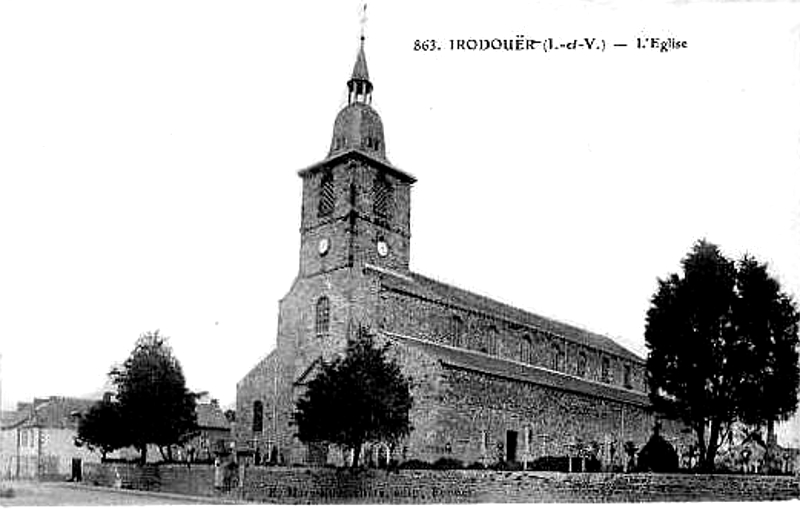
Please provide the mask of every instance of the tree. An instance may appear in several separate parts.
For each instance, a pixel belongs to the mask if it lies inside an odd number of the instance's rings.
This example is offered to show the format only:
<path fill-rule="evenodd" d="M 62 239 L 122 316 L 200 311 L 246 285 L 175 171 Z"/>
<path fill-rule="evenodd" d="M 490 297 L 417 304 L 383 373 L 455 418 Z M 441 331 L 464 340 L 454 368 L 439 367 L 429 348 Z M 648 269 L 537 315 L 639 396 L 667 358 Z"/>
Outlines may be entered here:
<path fill-rule="evenodd" d="M 701 239 L 681 262 L 683 275 L 674 274 L 660 281 L 647 314 L 645 337 L 649 351 L 647 361 L 650 396 L 656 410 L 668 417 L 682 419 L 696 434 L 701 470 L 713 470 L 715 455 L 736 422 L 764 424 L 770 420 L 787 418 L 797 407 L 797 391 L 800 375 L 798 368 L 798 311 L 792 299 L 781 291 L 778 282 L 769 276 L 766 266 L 745 255 L 737 264 L 723 256 L 717 246 Z"/>
<path fill-rule="evenodd" d="M 389 345 L 377 346 L 371 334 L 360 328 L 356 341 L 349 342 L 344 356 L 337 358 L 329 363 L 321 362 L 319 374 L 308 383 L 306 392 L 299 398 L 294 415 L 298 438 L 305 443 L 321 442 L 334 444 L 353 450 L 353 467 L 358 467 L 360 450 L 363 444 L 375 441 L 394 443 L 411 431 L 409 415 L 413 400 L 410 391 L 411 381 L 401 373 L 399 365 L 387 356 Z"/>
<path fill-rule="evenodd" d="M 168 339 L 157 331 L 144 333 L 138 339 L 134 349 L 122 366 L 111 371 L 110 376 L 116 388 L 118 405 L 125 424 L 123 432 L 127 442 L 141 452 L 140 461 L 145 464 L 147 457 L 147 445 L 152 444 L 158 446 L 164 459 L 172 460 L 172 445 L 179 445 L 189 440 L 197 431 L 196 404 L 196 395 L 187 390 L 181 367 L 167 344 Z"/>
<path fill-rule="evenodd" d="M 77 435 L 74 442 L 79 447 L 84 446 L 91 450 L 97 450 L 101 452 L 102 460 L 105 461 L 107 454 L 128 445 L 124 424 L 119 406 L 116 402 L 104 399 L 91 406 L 86 413 L 80 416 L 78 423 Z"/>

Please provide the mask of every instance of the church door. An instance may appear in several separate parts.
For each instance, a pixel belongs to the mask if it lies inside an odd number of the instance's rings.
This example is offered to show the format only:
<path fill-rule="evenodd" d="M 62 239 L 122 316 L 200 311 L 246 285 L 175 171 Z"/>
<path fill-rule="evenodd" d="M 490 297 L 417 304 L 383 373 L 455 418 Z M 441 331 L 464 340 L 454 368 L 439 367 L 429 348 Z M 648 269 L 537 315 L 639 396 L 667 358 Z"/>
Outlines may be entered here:
<path fill-rule="evenodd" d="M 506 440 L 506 463 L 512 463 L 517 461 L 517 446 L 518 434 L 516 431 L 508 430 Z"/>

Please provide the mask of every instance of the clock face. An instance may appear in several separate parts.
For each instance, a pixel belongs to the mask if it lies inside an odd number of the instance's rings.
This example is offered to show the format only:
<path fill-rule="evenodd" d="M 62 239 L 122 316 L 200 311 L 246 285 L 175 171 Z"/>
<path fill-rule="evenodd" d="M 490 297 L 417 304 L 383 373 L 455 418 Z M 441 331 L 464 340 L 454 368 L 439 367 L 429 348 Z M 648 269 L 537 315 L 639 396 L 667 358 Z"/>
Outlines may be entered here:
<path fill-rule="evenodd" d="M 327 238 L 323 238 L 319 240 L 318 247 L 318 251 L 320 255 L 324 255 L 329 251 L 330 245 L 329 241 Z"/>
<path fill-rule="evenodd" d="M 382 257 L 383 257 L 387 256 L 389 251 L 389 247 L 387 243 L 383 240 L 379 240 L 377 243 L 377 248 L 378 254 Z"/>

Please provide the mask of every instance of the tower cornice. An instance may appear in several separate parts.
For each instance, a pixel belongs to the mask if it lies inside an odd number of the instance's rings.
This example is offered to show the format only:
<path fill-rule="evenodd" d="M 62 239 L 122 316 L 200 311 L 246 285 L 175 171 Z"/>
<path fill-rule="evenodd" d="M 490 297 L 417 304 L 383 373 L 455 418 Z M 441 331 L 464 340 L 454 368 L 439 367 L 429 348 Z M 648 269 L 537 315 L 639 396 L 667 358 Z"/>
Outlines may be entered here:
<path fill-rule="evenodd" d="M 328 169 L 348 160 L 354 159 L 374 165 L 392 175 L 396 177 L 404 183 L 413 184 L 417 179 L 412 175 L 398 168 L 359 149 L 350 149 L 345 151 L 338 153 L 312 165 L 298 171 L 299 177 L 305 177 L 314 173 Z"/>

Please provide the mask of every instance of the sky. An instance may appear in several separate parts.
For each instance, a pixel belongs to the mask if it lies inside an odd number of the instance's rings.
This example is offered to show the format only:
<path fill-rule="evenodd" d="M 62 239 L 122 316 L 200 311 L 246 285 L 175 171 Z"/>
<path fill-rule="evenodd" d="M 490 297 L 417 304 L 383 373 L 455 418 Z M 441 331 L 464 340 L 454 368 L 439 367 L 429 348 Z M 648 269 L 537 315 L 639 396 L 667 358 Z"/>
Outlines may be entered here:
<path fill-rule="evenodd" d="M 374 87 L 373 104 L 383 119 L 389 161 L 418 178 L 412 193 L 412 270 L 534 312 L 605 334 L 644 357 L 644 317 L 658 280 L 675 271 L 694 242 L 705 237 L 733 258 L 749 253 L 766 263 L 787 292 L 800 299 L 800 5 L 789 3 L 650 2 L 569 0 L 562 2 L 369 2 L 365 27 L 368 66 Z M 126 2 L 3 2 L 0 6 L 0 338 L 3 409 L 34 397 L 95 395 L 106 384 L 108 369 L 126 359 L 140 333 L 158 329 L 168 337 L 192 390 L 207 391 L 226 406 L 234 403 L 236 383 L 275 346 L 278 304 L 297 275 L 301 187 L 296 172 L 324 158 L 358 48 L 361 2 L 166 1 Z M 451 41 L 493 39 L 605 41 L 605 50 L 468 51 L 451 49 Z M 635 47 L 652 39 L 685 41 L 687 46 L 664 52 Z M 441 51 L 414 51 L 415 41 L 436 40 Z M 783 429 L 784 439 L 800 445 L 800 425 Z"/>

